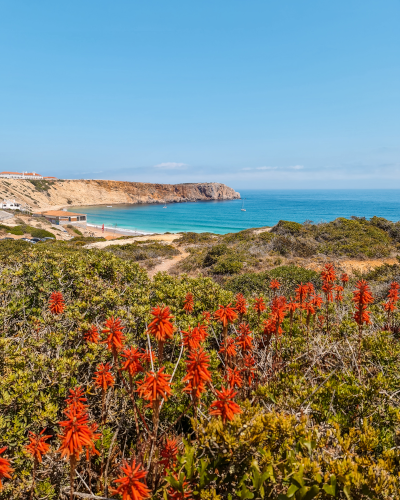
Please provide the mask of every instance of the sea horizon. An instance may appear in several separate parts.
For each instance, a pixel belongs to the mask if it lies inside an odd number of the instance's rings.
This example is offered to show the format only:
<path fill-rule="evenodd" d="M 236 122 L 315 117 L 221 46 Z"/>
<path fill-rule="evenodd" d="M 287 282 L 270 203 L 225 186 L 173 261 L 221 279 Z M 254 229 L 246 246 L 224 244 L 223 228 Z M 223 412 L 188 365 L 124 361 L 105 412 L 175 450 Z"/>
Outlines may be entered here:
<path fill-rule="evenodd" d="M 331 221 L 339 217 L 349 218 L 353 216 L 371 218 L 375 215 L 396 222 L 400 219 L 400 189 L 326 189 L 322 190 L 312 189 L 258 190 L 254 189 L 250 190 L 243 189 L 239 200 L 220 200 L 175 203 L 168 203 L 165 209 L 163 204 L 120 204 L 109 207 L 104 205 L 69 207 L 72 212 L 78 210 L 87 214 L 89 224 L 125 230 L 150 233 L 207 232 L 225 234 L 255 227 L 274 226 L 280 219 L 303 223 L 307 220 L 315 223 Z M 245 211 L 241 210 L 243 203 Z"/>

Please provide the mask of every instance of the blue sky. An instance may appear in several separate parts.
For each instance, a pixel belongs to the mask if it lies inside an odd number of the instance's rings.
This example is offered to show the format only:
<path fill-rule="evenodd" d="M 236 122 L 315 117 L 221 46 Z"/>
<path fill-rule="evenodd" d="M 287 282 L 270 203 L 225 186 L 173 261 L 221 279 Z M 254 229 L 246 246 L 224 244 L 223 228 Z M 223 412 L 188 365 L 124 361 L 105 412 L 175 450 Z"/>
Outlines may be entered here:
<path fill-rule="evenodd" d="M 64 1 L 0 0 L 0 170 L 27 170 L 67 178 L 94 178 L 171 183 L 180 182 L 219 181 L 238 188 L 400 188 L 400 2 L 396 0 L 338 0 L 334 2 L 286 0 L 219 1 L 157 0 L 72 0 Z"/>

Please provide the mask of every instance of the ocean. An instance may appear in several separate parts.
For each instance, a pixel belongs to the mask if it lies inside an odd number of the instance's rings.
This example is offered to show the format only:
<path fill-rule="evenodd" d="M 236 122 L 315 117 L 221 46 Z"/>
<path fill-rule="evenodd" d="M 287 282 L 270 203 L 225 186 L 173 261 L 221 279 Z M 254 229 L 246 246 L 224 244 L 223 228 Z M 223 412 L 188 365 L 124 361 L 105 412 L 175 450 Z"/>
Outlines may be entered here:
<path fill-rule="evenodd" d="M 70 207 L 70 211 L 87 212 L 89 224 L 100 225 L 107 227 L 153 233 L 176 232 L 209 232 L 224 234 L 254 227 L 273 226 L 280 220 L 288 220 L 302 223 L 308 219 L 314 222 L 331 221 L 338 217 L 362 216 L 369 218 L 375 215 L 394 221 L 400 220 L 400 190 L 240 190 L 242 200 L 224 201 L 215 201 L 167 204 L 167 209 L 160 204 L 136 205 L 116 205 L 109 208 L 105 206 Z M 245 211 L 241 210 L 243 199 Z"/>

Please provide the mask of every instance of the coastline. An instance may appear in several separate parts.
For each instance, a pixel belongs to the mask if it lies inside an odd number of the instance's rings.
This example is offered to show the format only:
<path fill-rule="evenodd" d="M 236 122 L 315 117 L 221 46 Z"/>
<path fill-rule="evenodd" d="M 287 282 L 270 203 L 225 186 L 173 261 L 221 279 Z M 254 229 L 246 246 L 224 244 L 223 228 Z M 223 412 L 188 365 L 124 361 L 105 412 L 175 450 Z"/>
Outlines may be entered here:
<path fill-rule="evenodd" d="M 104 237 L 107 239 L 114 239 L 117 235 L 124 236 L 130 236 L 135 237 L 152 235 L 157 233 L 138 231 L 126 229 L 117 228 L 104 226 L 104 233 L 102 230 L 102 225 L 90 224 L 89 223 L 85 226 L 88 232 L 92 232 L 94 236 L 100 237 Z"/>

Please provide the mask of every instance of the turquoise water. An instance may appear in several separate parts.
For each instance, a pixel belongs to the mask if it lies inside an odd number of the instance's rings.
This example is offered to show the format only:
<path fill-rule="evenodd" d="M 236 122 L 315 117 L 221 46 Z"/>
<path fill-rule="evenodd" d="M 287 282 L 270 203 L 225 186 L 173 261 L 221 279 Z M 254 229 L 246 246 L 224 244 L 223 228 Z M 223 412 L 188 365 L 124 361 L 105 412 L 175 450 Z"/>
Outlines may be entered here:
<path fill-rule="evenodd" d="M 241 212 L 242 200 L 168 204 L 165 210 L 162 205 L 117 205 L 110 208 L 103 206 L 80 207 L 70 208 L 70 210 L 87 213 L 89 224 L 102 225 L 124 229 L 148 232 L 179 232 L 183 231 L 225 233 L 234 232 L 253 227 L 274 226 L 280 219 L 301 222 L 308 220 L 316 222 L 330 221 L 338 217 L 364 216 L 369 218 L 375 215 L 394 221 L 400 220 L 400 190 L 253 190 L 241 190 L 241 195 L 245 200 L 245 212 Z"/>

